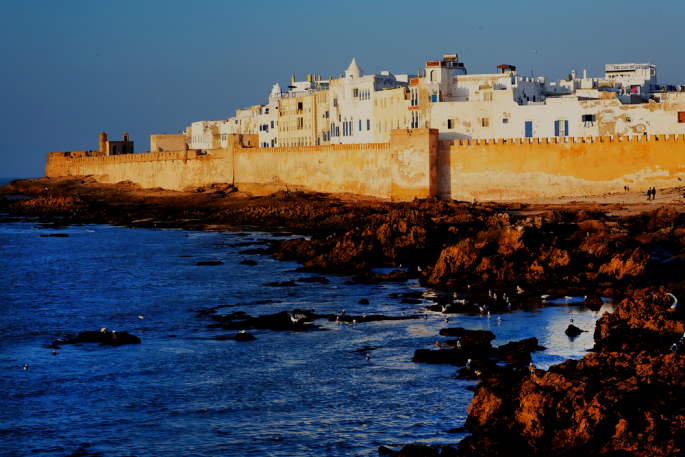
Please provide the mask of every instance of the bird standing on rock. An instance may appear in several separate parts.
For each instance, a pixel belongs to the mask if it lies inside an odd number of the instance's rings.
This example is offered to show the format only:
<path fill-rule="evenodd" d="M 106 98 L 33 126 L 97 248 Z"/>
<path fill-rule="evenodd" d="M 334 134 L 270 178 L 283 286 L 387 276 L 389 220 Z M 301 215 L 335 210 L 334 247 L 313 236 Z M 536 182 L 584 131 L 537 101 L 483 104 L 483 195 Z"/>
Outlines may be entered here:
<path fill-rule="evenodd" d="M 678 300 L 672 293 L 670 293 L 665 294 L 673 298 L 674 301 L 670 307 L 671 310 L 677 310 Z"/>

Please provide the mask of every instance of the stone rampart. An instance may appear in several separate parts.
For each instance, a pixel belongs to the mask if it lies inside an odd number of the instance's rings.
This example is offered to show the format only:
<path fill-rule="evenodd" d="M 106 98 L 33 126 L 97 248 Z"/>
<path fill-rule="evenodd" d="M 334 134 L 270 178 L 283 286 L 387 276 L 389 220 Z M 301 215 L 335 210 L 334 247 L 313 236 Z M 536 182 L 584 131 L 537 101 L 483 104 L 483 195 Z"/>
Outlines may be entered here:
<path fill-rule="evenodd" d="M 623 192 L 625 185 L 632 190 L 644 191 L 651 186 L 662 188 L 681 186 L 685 177 L 685 137 L 681 135 L 640 135 L 630 136 L 523 138 L 488 140 L 457 140 L 440 142 L 438 161 L 439 176 L 438 180 L 439 196 L 463 200 L 523 200 L 537 198 L 592 195 L 615 192 Z"/>
<path fill-rule="evenodd" d="M 438 131 L 431 129 L 393 130 L 390 143 L 264 148 L 251 147 L 255 142 L 251 136 L 231 135 L 226 149 L 171 151 L 96 157 L 91 151 L 49 153 L 46 176 L 91 175 L 101 182 L 111 183 L 131 181 L 147 188 L 160 187 L 175 190 L 183 190 L 220 182 L 233 183 L 243 190 L 259 195 L 284 189 L 334 193 L 349 193 L 395 200 L 408 200 L 438 195 L 442 198 L 464 200 L 523 200 L 536 198 L 592 195 L 623 191 L 625 187 L 642 191 L 651 186 L 663 188 L 683 185 L 685 176 L 685 137 L 681 135 L 666 135 L 611 137 L 521 138 L 511 139 L 438 141 Z"/>
<path fill-rule="evenodd" d="M 389 143 L 263 148 L 252 147 L 255 143 L 253 136 L 230 135 L 226 149 L 172 151 L 93 157 L 68 153 L 49 153 L 46 176 L 70 176 L 92 175 L 100 182 L 111 183 L 131 181 L 147 188 L 160 187 L 175 190 L 183 190 L 218 182 L 233 183 L 243 190 L 259 195 L 283 189 L 335 193 L 348 193 L 401 200 L 434 195 L 437 191 L 437 173 L 430 173 L 437 157 L 437 131 L 426 129 L 399 131 Z M 393 177 L 398 177 L 399 186 L 393 186 Z"/>

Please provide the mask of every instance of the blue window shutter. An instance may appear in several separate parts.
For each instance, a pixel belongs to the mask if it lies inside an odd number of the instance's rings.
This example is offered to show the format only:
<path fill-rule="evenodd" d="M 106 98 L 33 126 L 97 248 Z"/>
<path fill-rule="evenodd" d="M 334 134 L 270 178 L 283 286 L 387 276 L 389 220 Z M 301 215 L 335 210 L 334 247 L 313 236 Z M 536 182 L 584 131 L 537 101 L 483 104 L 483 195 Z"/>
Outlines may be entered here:
<path fill-rule="evenodd" d="M 529 138 L 533 136 L 533 125 L 532 121 L 526 121 L 525 124 L 525 137 L 527 137 Z"/>
<path fill-rule="evenodd" d="M 565 136 L 569 136 L 569 121 L 567 120 L 565 120 Z"/>
<path fill-rule="evenodd" d="M 555 121 L 554 122 L 554 135 L 558 137 L 560 133 L 560 128 L 559 121 L 557 120 Z"/>

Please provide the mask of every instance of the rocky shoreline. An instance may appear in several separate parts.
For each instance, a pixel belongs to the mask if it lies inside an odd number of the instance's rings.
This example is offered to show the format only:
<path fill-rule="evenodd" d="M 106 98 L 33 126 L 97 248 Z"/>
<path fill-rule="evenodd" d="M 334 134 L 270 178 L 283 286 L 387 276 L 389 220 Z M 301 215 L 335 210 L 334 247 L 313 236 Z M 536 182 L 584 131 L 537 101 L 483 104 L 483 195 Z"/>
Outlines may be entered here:
<path fill-rule="evenodd" d="M 306 271 L 353 275 L 360 282 L 415 279 L 438 290 L 432 310 L 446 313 L 500 313 L 546 305 L 556 297 L 584 297 L 584 306 L 597 310 L 606 296 L 619 303 L 614 313 L 604 315 L 597 324 L 594 350 L 579 361 L 568 361 L 544 371 L 528 364 L 537 342 L 518 342 L 519 346 L 492 349 L 486 336 L 445 329 L 444 336 L 456 336 L 460 343 L 448 340 L 440 350 L 418 352 L 417 362 L 438 360 L 469 368 L 462 374 L 480 379 L 465 426 L 472 434 L 461 442 L 458 449 L 411 446 L 397 452 L 382 448 L 380 453 L 410 456 L 447 455 L 615 455 L 656 456 L 679 455 L 685 448 L 685 401 L 684 315 L 673 299 L 684 295 L 685 217 L 675 206 L 661 205 L 648 212 L 626 211 L 626 205 L 589 203 L 573 205 L 542 205 L 417 201 L 409 203 L 352 200 L 286 191 L 266 197 L 251 197 L 228 185 L 218 185 L 186 193 L 142 189 L 130 184 L 104 185 L 87 178 L 41 179 L 17 181 L 0 189 L 0 211 L 7 218 L 30 218 L 53 227 L 70 224 L 103 223 L 136 227 L 174 227 L 203 230 L 250 226 L 304 235 L 270 243 L 259 252 L 299 262 Z M 233 316 L 220 323 L 229 330 L 245 327 L 245 320 L 258 318 Z M 374 273 L 377 267 L 391 268 L 390 274 Z"/>

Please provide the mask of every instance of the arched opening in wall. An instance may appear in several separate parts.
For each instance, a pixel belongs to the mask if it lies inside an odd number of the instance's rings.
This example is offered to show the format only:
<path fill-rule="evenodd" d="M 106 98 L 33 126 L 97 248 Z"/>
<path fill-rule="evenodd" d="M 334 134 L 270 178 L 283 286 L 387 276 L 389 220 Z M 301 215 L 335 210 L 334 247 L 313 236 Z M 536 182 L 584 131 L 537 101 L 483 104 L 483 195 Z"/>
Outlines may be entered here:
<path fill-rule="evenodd" d="M 436 80 L 436 70 L 431 70 L 429 74 L 430 81 L 432 81 L 432 82 Z"/>

